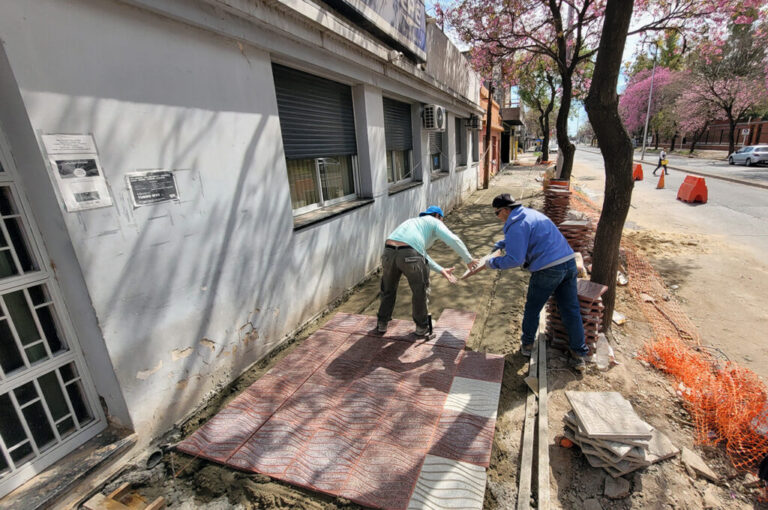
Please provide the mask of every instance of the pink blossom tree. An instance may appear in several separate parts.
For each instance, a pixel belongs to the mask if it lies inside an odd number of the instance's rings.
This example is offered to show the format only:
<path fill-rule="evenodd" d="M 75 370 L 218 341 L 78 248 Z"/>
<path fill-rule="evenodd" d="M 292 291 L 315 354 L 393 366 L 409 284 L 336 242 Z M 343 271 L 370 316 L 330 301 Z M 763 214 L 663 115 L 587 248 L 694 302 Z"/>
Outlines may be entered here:
<path fill-rule="evenodd" d="M 627 35 L 671 30 L 686 37 L 723 33 L 728 22 L 750 23 L 766 12 L 766 0 L 586 0 L 460 0 L 447 9 L 437 8 L 436 12 L 454 27 L 462 40 L 473 47 L 473 61 L 478 64 L 489 59 L 509 58 L 518 54 L 539 54 L 552 59 L 560 74 L 563 93 L 557 122 L 558 138 L 564 158 L 563 176 L 569 178 L 575 149 L 567 138 L 567 120 L 572 94 L 573 74 L 580 65 L 596 56 L 593 75 L 584 104 L 603 156 L 606 178 L 603 207 L 595 238 L 592 280 L 607 285 L 610 290 L 604 295 L 605 315 L 610 318 L 614 306 L 620 242 L 624 223 L 629 209 L 634 182 L 632 178 L 633 145 L 618 113 L 617 85 Z"/>
<path fill-rule="evenodd" d="M 546 162 L 549 158 L 550 117 L 557 104 L 556 98 L 559 87 L 559 81 L 557 72 L 549 59 L 539 57 L 528 60 L 519 67 L 519 71 L 517 84 L 520 97 L 524 104 L 534 109 L 537 113 L 539 128 L 542 139 L 542 160 Z"/>
<path fill-rule="evenodd" d="M 438 17 L 454 28 L 461 40 L 472 47 L 472 61 L 477 70 L 486 66 L 488 61 L 507 61 L 516 70 L 529 65 L 528 60 L 542 56 L 551 60 L 558 74 L 561 86 L 560 103 L 556 123 L 556 133 L 559 149 L 564 159 L 560 177 L 570 179 L 575 147 L 570 142 L 567 135 L 568 119 L 574 87 L 574 76 L 578 68 L 595 55 L 594 48 L 598 40 L 604 0 L 512 0 L 504 2 L 489 0 L 459 0 L 446 9 L 437 4 L 435 11 Z"/>

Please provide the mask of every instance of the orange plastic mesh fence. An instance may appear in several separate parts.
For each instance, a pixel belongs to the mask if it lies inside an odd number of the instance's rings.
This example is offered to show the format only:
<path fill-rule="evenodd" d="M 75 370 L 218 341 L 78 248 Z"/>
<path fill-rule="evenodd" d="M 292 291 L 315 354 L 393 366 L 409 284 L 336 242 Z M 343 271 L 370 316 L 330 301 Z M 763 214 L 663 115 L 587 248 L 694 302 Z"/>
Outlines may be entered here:
<path fill-rule="evenodd" d="M 673 297 L 669 295 L 661 277 L 630 241 L 622 240 L 623 252 L 625 256 L 629 290 L 640 304 L 644 315 L 653 329 L 655 340 L 647 344 L 638 357 L 673 376 L 677 382 L 677 391 L 693 419 L 697 443 L 713 445 L 722 442 L 729 457 L 735 468 L 755 473 L 760 462 L 768 453 L 768 391 L 755 373 L 732 362 L 722 363 L 700 347 L 700 337 L 696 328 Z M 575 192 L 571 196 L 570 207 L 583 213 L 596 222 L 599 216 L 600 207 L 581 193 Z M 760 496 L 763 501 L 768 500 L 768 488 L 764 488 Z"/>
<path fill-rule="evenodd" d="M 766 407 L 767 389 L 755 373 L 732 362 L 722 363 L 708 354 L 686 345 L 680 338 L 664 338 L 646 344 L 638 357 L 673 376 L 678 383 L 677 390 L 694 421 L 698 443 L 713 444 L 723 441 L 730 460 L 737 469 L 755 472 L 760 462 L 768 453 L 768 411 Z"/>

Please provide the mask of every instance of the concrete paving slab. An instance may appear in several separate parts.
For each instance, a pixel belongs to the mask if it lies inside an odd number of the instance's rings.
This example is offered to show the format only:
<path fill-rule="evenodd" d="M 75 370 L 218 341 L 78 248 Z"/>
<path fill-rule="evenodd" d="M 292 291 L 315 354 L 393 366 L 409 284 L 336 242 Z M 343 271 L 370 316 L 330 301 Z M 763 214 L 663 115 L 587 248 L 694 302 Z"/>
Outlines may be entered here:
<path fill-rule="evenodd" d="M 589 438 L 598 442 L 599 440 L 601 445 L 614 451 L 618 455 L 624 455 L 630 451 L 633 447 L 647 448 L 651 440 L 633 439 L 623 439 L 619 440 L 601 439 Z M 575 432 L 584 437 L 588 437 L 583 427 L 579 422 L 578 417 L 570 410 L 565 416 L 566 424 L 570 424 Z"/>
<path fill-rule="evenodd" d="M 712 481 L 716 481 L 719 479 L 718 475 L 711 470 L 700 456 L 687 448 L 683 447 L 682 450 L 682 462 L 698 474 Z"/>
<path fill-rule="evenodd" d="M 478 380 L 460 377 L 455 377 L 445 404 L 445 409 L 455 411 L 478 415 L 487 418 L 496 419 L 501 384 Z"/>
<path fill-rule="evenodd" d="M 652 427 L 638 417 L 631 405 L 619 392 L 587 392 L 567 391 L 566 395 L 587 436 L 591 438 L 610 439 L 634 438 L 641 439 L 651 439 Z"/>
<path fill-rule="evenodd" d="M 447 459 L 427 454 L 408 506 L 408 510 L 430 510 L 443 509 L 466 510 L 482 510 L 486 483 L 486 472 L 484 468 L 471 464 Z"/>

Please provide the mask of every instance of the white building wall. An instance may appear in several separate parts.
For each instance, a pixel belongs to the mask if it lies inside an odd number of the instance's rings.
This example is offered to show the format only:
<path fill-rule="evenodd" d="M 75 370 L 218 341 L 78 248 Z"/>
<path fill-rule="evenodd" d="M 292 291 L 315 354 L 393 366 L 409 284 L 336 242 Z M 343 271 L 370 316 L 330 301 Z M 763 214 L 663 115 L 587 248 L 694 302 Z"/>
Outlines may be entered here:
<path fill-rule="evenodd" d="M 412 87 L 419 80 L 370 57 L 367 66 L 281 35 L 264 34 L 224 14 L 216 17 L 193 1 L 167 3 L 185 23 L 140 8 L 103 0 L 5 0 L 0 8 L 0 36 L 28 118 L 9 112 L 0 122 L 12 126 L 28 123 L 36 136 L 46 133 L 93 133 L 115 206 L 70 214 L 52 196 L 53 183 L 39 179 L 45 160 L 41 148 L 16 140 L 17 157 L 35 163 L 39 173 L 24 176 L 25 186 L 49 190 L 32 200 L 35 217 L 51 231 L 58 224 L 65 229 L 74 251 L 50 249 L 56 267 L 78 266 L 97 322 L 73 319 L 80 338 L 102 338 L 112 367 L 95 350 L 84 348 L 91 372 L 114 371 L 117 388 L 109 377 L 94 377 L 115 420 L 133 426 L 146 440 L 194 410 L 209 393 L 232 380 L 378 265 L 384 238 L 396 225 L 433 202 L 451 210 L 476 183 L 476 171 L 454 172 L 433 184 L 425 171 L 423 185 L 388 195 L 381 96 L 383 90 L 411 99 L 417 119 L 420 102 L 448 103 L 464 117 L 479 107 L 431 87 Z M 363 195 L 376 199 L 372 204 L 295 232 L 270 62 L 275 60 L 352 84 Z M 129 171 L 175 169 L 181 201 L 133 209 L 124 177 Z M 427 166 L 426 133 L 419 129 L 413 155 Z M 68 274 L 61 282 L 65 295 L 76 296 L 77 277 Z M 92 313 L 80 303 L 68 304 L 71 314 Z M 67 243 L 47 237 L 46 243 Z M 283 18 L 284 27 L 296 22 Z"/>

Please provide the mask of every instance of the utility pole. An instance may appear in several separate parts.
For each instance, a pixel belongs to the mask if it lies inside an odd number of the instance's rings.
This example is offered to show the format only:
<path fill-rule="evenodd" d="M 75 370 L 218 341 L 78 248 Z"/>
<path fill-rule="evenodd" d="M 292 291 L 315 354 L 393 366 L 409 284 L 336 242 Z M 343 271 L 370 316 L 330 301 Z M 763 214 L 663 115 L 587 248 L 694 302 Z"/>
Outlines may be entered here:
<path fill-rule="evenodd" d="M 488 189 L 490 176 L 490 157 L 492 140 L 491 137 L 492 109 L 492 97 L 494 89 L 493 84 L 493 69 L 491 69 L 491 76 L 488 85 L 488 95 L 485 137 L 485 148 L 486 150 L 484 158 L 484 167 L 482 189 Z"/>
<path fill-rule="evenodd" d="M 641 161 L 644 161 L 647 139 L 647 132 L 652 98 L 654 79 L 656 63 L 657 59 L 658 47 L 658 43 L 654 42 L 655 49 L 654 56 L 651 79 L 648 102 L 644 129 L 643 134 L 643 144 L 641 156 Z"/>

